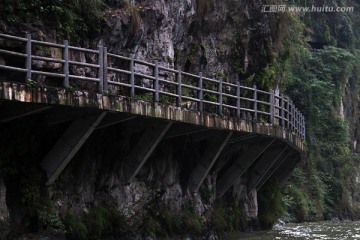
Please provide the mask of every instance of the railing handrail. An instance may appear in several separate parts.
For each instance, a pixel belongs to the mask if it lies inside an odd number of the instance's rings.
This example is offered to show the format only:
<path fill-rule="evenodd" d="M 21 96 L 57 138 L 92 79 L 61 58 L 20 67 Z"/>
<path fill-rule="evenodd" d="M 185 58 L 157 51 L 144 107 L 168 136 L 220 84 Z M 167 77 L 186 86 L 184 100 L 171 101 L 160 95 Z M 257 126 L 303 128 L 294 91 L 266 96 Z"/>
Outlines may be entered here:
<path fill-rule="evenodd" d="M 135 90 L 153 94 L 153 102 L 161 102 L 161 96 L 175 98 L 176 106 L 183 107 L 182 101 L 186 100 L 195 104 L 198 111 L 222 114 L 226 111 L 233 114 L 235 118 L 248 117 L 259 121 L 259 115 L 266 118 L 268 123 L 281 126 L 297 134 L 304 139 L 305 135 L 305 120 L 302 114 L 289 99 L 281 95 L 276 95 L 273 90 L 268 91 L 260 90 L 255 85 L 251 87 L 241 85 L 240 81 L 232 82 L 225 81 L 221 78 L 217 79 L 206 77 L 202 73 L 196 74 L 184 72 L 179 68 L 175 69 L 159 65 L 158 61 L 152 63 L 137 59 L 133 55 L 127 57 L 107 52 L 107 47 L 99 46 L 97 50 L 71 46 L 65 39 L 64 44 L 53 43 L 31 39 L 31 34 L 26 34 L 26 38 L 0 33 L 0 38 L 25 43 L 25 54 L 0 48 L 0 54 L 6 54 L 25 58 L 25 68 L 0 64 L 0 69 L 4 69 L 26 73 L 26 80 L 31 80 L 33 75 L 40 75 L 63 78 L 63 87 L 70 87 L 71 79 L 75 79 L 96 82 L 98 86 L 98 91 L 102 93 L 110 88 L 128 88 L 130 98 L 136 98 Z M 62 64 L 62 73 L 49 72 L 32 69 L 34 60 Z M 61 58 L 32 55 L 33 46 L 41 46 L 61 49 Z M 97 59 L 97 63 L 70 59 L 69 50 L 80 52 L 84 54 L 94 54 Z M 70 66 L 80 66 L 90 68 L 97 72 L 97 76 L 83 76 L 70 73 Z M 121 68 L 107 65 L 109 58 L 129 62 L 126 68 Z M 119 76 L 112 80 L 108 77 L 111 73 L 120 75 L 124 74 L 129 78 L 127 82 L 121 81 Z M 152 81 L 152 87 L 136 84 L 136 79 Z M 148 72 L 135 70 L 136 65 L 146 66 Z M 164 77 L 160 77 L 161 74 L 174 77 L 171 81 Z M 205 105 L 212 108 L 209 110 L 204 110 Z M 148 73 L 152 71 L 153 75 Z"/>

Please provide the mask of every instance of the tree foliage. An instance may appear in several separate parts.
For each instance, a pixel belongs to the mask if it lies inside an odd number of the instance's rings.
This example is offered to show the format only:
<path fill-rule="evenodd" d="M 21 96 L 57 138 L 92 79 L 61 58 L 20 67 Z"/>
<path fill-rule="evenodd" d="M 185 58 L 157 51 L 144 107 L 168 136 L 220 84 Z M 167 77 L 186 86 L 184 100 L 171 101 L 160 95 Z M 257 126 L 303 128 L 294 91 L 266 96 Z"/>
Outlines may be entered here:
<path fill-rule="evenodd" d="M 307 13 L 302 16 L 297 16 L 305 23 L 303 32 L 311 35 L 317 41 L 325 43 L 324 48 L 311 51 L 305 44 L 294 44 L 291 48 L 296 49 L 288 60 L 287 68 L 280 69 L 286 77 L 285 86 L 287 92 L 296 105 L 305 114 L 307 134 L 307 162 L 297 168 L 290 184 L 284 189 L 286 208 L 294 220 L 303 221 L 329 219 L 336 217 L 344 219 L 357 218 L 359 211 L 359 195 L 356 182 L 356 173 L 359 166 L 359 156 L 355 149 L 350 148 L 350 142 L 358 139 L 356 134 L 358 126 L 354 125 L 354 121 L 359 117 L 357 112 L 360 77 L 357 67 L 359 63 L 358 43 L 360 39 L 358 33 L 358 19 L 355 13 Z M 326 3 L 335 6 L 358 6 L 356 2 L 347 3 L 343 1 L 330 1 Z M 295 0 L 291 3 L 301 6 L 310 6 L 319 4 L 315 1 Z"/>
<path fill-rule="evenodd" d="M 79 41 L 95 35 L 100 32 L 101 20 L 101 9 L 105 6 L 102 0 L 54 0 L 50 1 L 44 0 L 34 0 L 30 1 L 24 0 L 15 1 L 9 0 L 0 1 L 0 12 L 2 17 L 6 21 L 8 25 L 15 27 L 21 24 L 45 24 L 49 27 L 53 27 L 59 30 L 64 36 L 64 37 L 73 41 Z"/>

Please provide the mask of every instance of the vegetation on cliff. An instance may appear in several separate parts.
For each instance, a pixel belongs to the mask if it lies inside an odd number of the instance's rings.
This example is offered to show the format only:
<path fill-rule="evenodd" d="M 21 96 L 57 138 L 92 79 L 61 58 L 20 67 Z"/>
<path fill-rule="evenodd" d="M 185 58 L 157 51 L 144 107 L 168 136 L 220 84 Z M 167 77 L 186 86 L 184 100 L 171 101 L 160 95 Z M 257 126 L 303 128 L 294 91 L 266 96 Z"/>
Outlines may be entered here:
<path fill-rule="evenodd" d="M 56 0 L 52 1 L 42 0 L 34 0 L 30 1 L 24 0 L 17 1 L 7 0 L 0 1 L 0 13 L 8 25 L 14 27 L 29 24 L 42 28 L 44 26 L 50 29 L 54 28 L 58 30 L 59 36 L 65 39 L 69 39 L 73 42 L 80 42 L 95 36 L 100 33 L 102 10 L 104 7 L 104 2 L 101 0 Z"/>
<path fill-rule="evenodd" d="M 284 189 L 284 203 L 291 220 L 300 221 L 313 221 L 337 217 L 341 219 L 358 219 L 360 212 L 360 194 L 357 181 L 360 155 L 356 146 L 358 139 L 358 119 L 360 74 L 358 68 L 360 62 L 359 47 L 359 35 L 358 12 L 360 5 L 353 1 L 330 1 L 325 4 L 332 6 L 345 6 L 354 7 L 355 11 L 346 13 L 305 13 L 297 15 L 297 20 L 302 26 L 303 37 L 310 45 L 314 43 L 321 45 L 310 50 L 306 45 L 293 43 L 291 47 L 293 50 L 286 63 L 287 68 L 282 70 L 286 80 L 284 86 L 288 94 L 305 115 L 307 130 L 307 161 L 301 164 L 293 173 L 290 184 Z M 292 1 L 299 6 L 323 5 L 317 1 L 300 1 Z"/>

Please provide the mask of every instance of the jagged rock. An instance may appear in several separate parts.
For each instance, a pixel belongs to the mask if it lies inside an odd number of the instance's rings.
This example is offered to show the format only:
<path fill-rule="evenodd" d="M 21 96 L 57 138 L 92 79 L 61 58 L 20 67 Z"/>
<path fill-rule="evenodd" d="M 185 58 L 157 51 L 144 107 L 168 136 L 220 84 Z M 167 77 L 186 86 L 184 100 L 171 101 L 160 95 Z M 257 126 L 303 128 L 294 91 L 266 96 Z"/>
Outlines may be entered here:
<path fill-rule="evenodd" d="M 5 238 L 10 231 L 10 220 L 9 211 L 6 202 L 6 188 L 2 178 L 0 178 L 0 239 L 5 239 Z"/>
<path fill-rule="evenodd" d="M 258 214 L 258 208 L 257 197 L 257 193 L 256 189 L 251 189 L 248 195 L 248 198 L 246 202 L 245 203 L 245 209 L 246 215 L 250 218 L 256 219 Z"/>
<path fill-rule="evenodd" d="M 274 224 L 273 229 L 276 230 L 283 230 L 286 224 L 285 223 L 285 222 L 280 219 L 278 219 L 278 221 Z"/>

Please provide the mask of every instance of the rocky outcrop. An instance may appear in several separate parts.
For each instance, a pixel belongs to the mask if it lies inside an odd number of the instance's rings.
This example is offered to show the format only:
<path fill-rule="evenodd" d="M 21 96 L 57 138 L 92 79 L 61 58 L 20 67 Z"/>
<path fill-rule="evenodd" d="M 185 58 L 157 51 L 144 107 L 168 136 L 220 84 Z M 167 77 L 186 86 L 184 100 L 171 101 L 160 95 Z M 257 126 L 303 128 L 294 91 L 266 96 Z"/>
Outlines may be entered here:
<path fill-rule="evenodd" d="M 6 188 L 2 179 L 0 179 L 0 221 L 7 222 L 9 219 L 9 214 L 8 209 L 6 203 Z"/>
<path fill-rule="evenodd" d="M 233 0 L 221 1 L 202 0 L 192 1 L 188 0 L 170 1 L 148 1 L 144 0 L 123 4 L 109 2 L 110 7 L 106 16 L 106 25 L 103 30 L 104 34 L 97 41 L 107 46 L 109 51 L 125 55 L 134 54 L 136 58 L 143 59 L 148 61 L 157 60 L 167 66 L 181 67 L 183 70 L 196 73 L 201 71 L 212 77 L 228 79 L 232 81 L 251 75 L 267 65 L 268 46 L 272 43 L 271 31 L 267 17 L 261 13 L 261 3 L 256 3 L 249 1 L 237 1 Z"/>
<path fill-rule="evenodd" d="M 4 239 L 6 237 L 10 230 L 10 217 L 8 208 L 6 202 L 6 188 L 2 178 L 1 180 L 0 178 L 0 239 Z"/>

